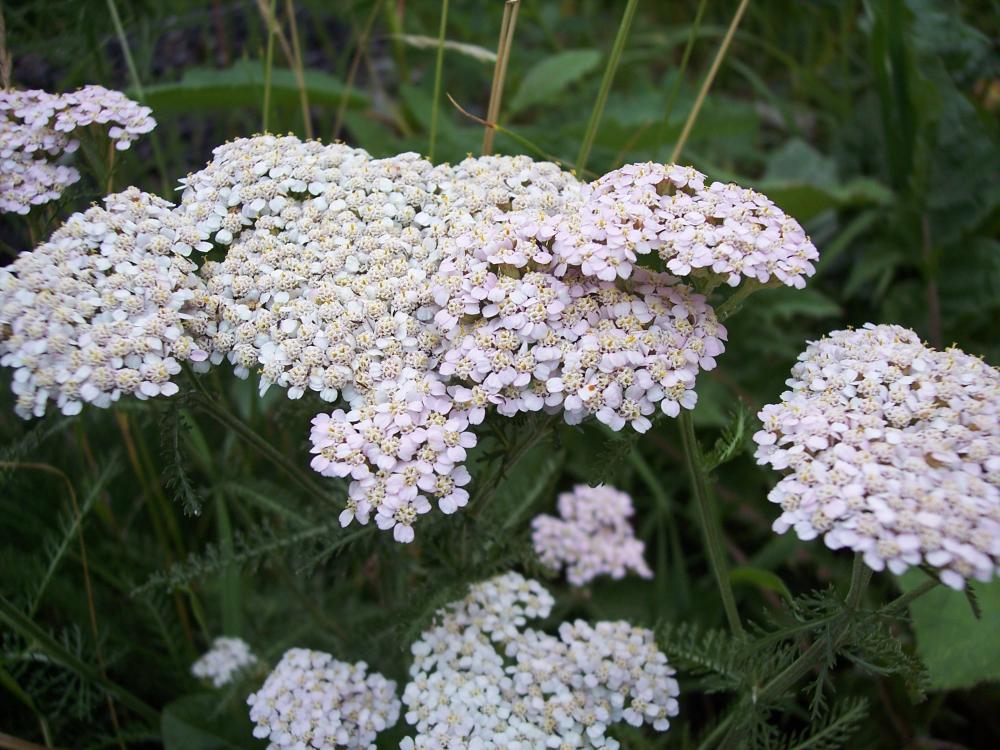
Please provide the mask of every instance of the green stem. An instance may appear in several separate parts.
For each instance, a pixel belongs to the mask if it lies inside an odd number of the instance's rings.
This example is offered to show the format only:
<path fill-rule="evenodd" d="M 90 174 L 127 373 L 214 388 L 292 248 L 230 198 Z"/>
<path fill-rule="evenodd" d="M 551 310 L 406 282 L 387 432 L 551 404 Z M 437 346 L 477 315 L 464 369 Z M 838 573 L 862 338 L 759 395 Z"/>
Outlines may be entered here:
<path fill-rule="evenodd" d="M 938 586 L 941 582 L 936 578 L 929 578 L 912 589 L 904 593 L 883 607 L 880 611 L 881 614 L 887 615 L 891 615 L 904 609 L 916 599 Z"/>
<path fill-rule="evenodd" d="M 663 119 L 657 133 L 655 151 L 658 159 L 669 125 L 669 121 L 689 60 L 695 42 L 698 36 L 702 17 L 707 4 L 707 0 L 700 0 L 694 21 L 683 53 L 682 58 L 674 84 L 666 103 Z"/>
<path fill-rule="evenodd" d="M 441 13 L 435 69 L 434 90 L 430 127 L 428 160 L 433 163 L 437 136 L 437 127 L 440 105 L 444 52 L 449 0 L 442 0 Z"/>
<path fill-rule="evenodd" d="M 495 131 L 495 125 L 499 119 L 506 74 L 519 7 L 520 0 L 506 0 L 502 20 L 495 66 L 487 112 L 487 124 L 484 131 L 482 154 L 487 155 L 492 154 Z"/>
<path fill-rule="evenodd" d="M 686 463 L 698 509 L 705 542 L 706 551 L 720 594 L 729 625 L 735 635 L 742 636 L 744 632 L 739 616 L 729 576 L 728 567 L 722 541 L 722 532 L 717 513 L 713 504 L 704 465 L 694 429 L 692 412 L 682 408 L 679 420 Z"/>
<path fill-rule="evenodd" d="M 199 399 L 199 405 L 222 425 L 231 429 L 268 459 L 281 469 L 304 490 L 312 495 L 328 499 L 328 493 L 313 481 L 305 476 L 299 467 L 294 464 L 241 420 L 210 398 Z"/>
<path fill-rule="evenodd" d="M 845 609 L 839 623 L 832 630 L 830 638 L 819 638 L 795 661 L 762 688 L 755 698 L 759 702 L 768 702 L 778 698 L 805 676 L 826 656 L 836 650 L 850 629 L 850 619 L 857 609 L 864 590 L 873 572 L 864 563 L 862 553 L 856 553 L 852 570 L 851 582 L 845 601 Z"/>
<path fill-rule="evenodd" d="M 273 24 L 267 23 L 268 33 L 265 62 L 264 77 L 263 111 L 262 116 L 262 130 L 264 134 L 268 133 L 272 79 L 273 59 L 275 32 Z M 269 12 L 269 18 L 274 16 L 275 10 L 276 0 L 271 0 Z"/>
<path fill-rule="evenodd" d="M 290 61 L 296 81 L 302 113 L 305 137 L 310 141 L 313 137 L 313 131 L 308 96 L 308 90 L 304 76 L 304 67 L 297 26 L 296 13 L 293 0 L 286 0 L 286 13 L 288 17 L 292 51 L 293 55 Z"/>
<path fill-rule="evenodd" d="M 470 506 L 478 508 L 477 513 L 481 513 L 483 508 L 496 493 L 501 483 L 507 475 L 533 447 L 555 429 L 557 417 L 546 417 L 539 429 L 529 431 L 525 440 L 514 445 L 510 450 L 506 451 L 504 458 L 497 472 L 491 474 L 480 486 L 475 495 L 470 500 Z M 501 531 L 506 531 L 510 525 L 505 525 Z"/>
<path fill-rule="evenodd" d="M 107 4 L 131 79 L 140 103 L 145 104 L 146 100 L 145 93 L 116 4 L 114 0 L 107 0 Z M 163 193 L 168 195 L 170 186 L 167 176 L 165 163 L 156 132 L 150 132 L 150 137 L 155 161 L 160 175 Z"/>
<path fill-rule="evenodd" d="M 747 298 L 753 294 L 766 286 L 757 281 L 748 279 L 743 279 L 737 291 L 732 294 L 716 309 L 716 316 L 719 322 L 723 322 L 727 319 L 741 310 Z"/>
<path fill-rule="evenodd" d="M 862 553 L 855 553 L 852 569 L 852 575 L 847 596 L 845 602 L 847 609 L 852 612 L 858 609 L 861 597 L 872 575 L 872 569 L 865 565 Z"/>
<path fill-rule="evenodd" d="M 576 162 L 575 169 L 578 174 L 582 174 L 590 155 L 595 137 L 600 123 L 614 77 L 621 58 L 636 9 L 638 4 L 638 0 L 628 0 L 601 83 L 596 101 L 590 116 L 585 134 Z"/>
<path fill-rule="evenodd" d="M 700 112 L 701 108 L 719 70 L 744 13 L 749 4 L 749 0 L 741 0 L 708 72 L 703 82 L 698 94 L 669 160 L 672 163 L 676 163 L 681 154 Z"/>

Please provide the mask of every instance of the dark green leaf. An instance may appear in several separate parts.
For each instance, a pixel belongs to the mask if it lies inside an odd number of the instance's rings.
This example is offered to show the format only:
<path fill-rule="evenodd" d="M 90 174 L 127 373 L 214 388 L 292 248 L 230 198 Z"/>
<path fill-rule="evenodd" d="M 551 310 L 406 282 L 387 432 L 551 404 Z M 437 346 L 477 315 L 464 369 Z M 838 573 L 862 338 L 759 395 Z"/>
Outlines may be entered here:
<path fill-rule="evenodd" d="M 594 70 L 602 59 L 599 51 L 592 49 L 562 51 L 545 58 L 530 69 L 524 77 L 516 93 L 511 99 L 508 110 L 512 114 L 535 104 L 548 101 L 562 93 L 562 91 Z"/>
<path fill-rule="evenodd" d="M 260 108 L 264 87 L 264 69 L 260 61 L 240 60 L 227 69 L 193 68 L 187 70 L 179 82 L 153 85 L 145 88 L 146 102 L 156 113 L 163 111 L 191 112 L 206 109 L 241 107 Z M 306 70 L 304 76 L 310 104 L 331 107 L 339 106 L 344 90 L 343 84 L 336 78 L 322 71 Z M 272 106 L 278 108 L 298 106 L 298 86 L 292 70 L 276 68 L 272 70 L 271 88 Z M 367 105 L 367 96 L 352 90 L 347 96 L 348 107 L 363 107 Z"/>

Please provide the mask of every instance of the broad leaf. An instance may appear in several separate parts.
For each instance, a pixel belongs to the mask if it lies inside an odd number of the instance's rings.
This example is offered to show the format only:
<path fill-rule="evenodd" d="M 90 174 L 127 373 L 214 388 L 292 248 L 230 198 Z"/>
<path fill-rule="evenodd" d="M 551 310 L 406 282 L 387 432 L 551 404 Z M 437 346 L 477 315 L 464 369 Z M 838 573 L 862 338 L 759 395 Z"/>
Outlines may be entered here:
<path fill-rule="evenodd" d="M 154 85 L 145 88 L 146 102 L 156 113 L 166 111 L 195 112 L 205 109 L 241 107 L 260 108 L 265 80 L 263 64 L 258 61 L 240 60 L 227 69 L 192 68 L 187 70 L 179 82 Z M 306 69 L 304 78 L 310 104 L 332 107 L 339 107 L 344 91 L 343 84 L 336 78 L 325 72 Z M 273 68 L 271 79 L 271 98 L 273 108 L 298 107 L 298 87 L 293 71 L 283 68 Z M 366 106 L 368 98 L 354 90 L 347 93 L 347 106 L 356 108 Z"/>
<path fill-rule="evenodd" d="M 1000 624 L 1000 580 L 989 584 L 971 583 L 981 610 L 981 619 L 976 619 L 966 595 L 943 586 L 939 586 L 917 599 L 910 606 L 917 642 L 917 652 L 926 665 L 930 679 L 929 688 L 939 690 L 964 689 L 982 682 L 1000 680 L 1000 640 L 996 637 Z M 902 588 L 907 591 L 926 579 L 923 573 L 911 572 L 897 579 Z"/>
<path fill-rule="evenodd" d="M 600 62 L 601 56 L 597 50 L 584 49 L 582 50 L 569 50 L 557 53 L 545 58 L 530 69 L 524 77 L 508 108 L 511 114 L 558 96 L 562 91 L 594 70 Z"/>

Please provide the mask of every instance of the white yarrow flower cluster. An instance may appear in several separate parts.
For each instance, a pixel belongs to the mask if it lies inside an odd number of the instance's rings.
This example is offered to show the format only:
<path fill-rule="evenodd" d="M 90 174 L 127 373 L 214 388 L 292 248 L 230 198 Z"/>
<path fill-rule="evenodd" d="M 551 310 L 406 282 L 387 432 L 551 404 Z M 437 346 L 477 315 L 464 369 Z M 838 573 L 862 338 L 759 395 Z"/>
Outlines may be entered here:
<path fill-rule="evenodd" d="M 539 583 L 512 572 L 472 586 L 468 596 L 438 612 L 438 620 L 412 647 L 411 681 L 404 690 L 405 718 L 417 731 L 400 745 L 403 749 L 440 750 L 459 747 L 474 750 L 527 750 L 537 748 L 620 748 L 620 744 L 606 733 L 622 720 L 633 726 L 649 725 L 661 733 L 669 728 L 669 717 L 677 716 L 679 687 L 663 653 L 658 649 L 651 631 L 621 622 L 602 622 L 592 626 L 582 621 L 561 623 L 556 636 L 525 627 L 527 620 L 549 616 L 554 601 Z"/>
<path fill-rule="evenodd" d="M 822 535 L 828 547 L 860 551 L 870 568 L 901 573 L 911 566 L 927 565 L 937 569 L 944 584 L 960 590 L 969 578 L 988 582 L 1000 569 L 1000 372 L 956 348 L 940 351 L 925 346 L 912 331 L 893 325 L 866 325 L 863 329 L 836 331 L 809 346 L 793 369 L 780 403 L 765 406 L 759 415 L 764 428 L 755 435 L 758 462 L 788 473 L 768 495 L 783 511 L 773 526 L 780 534 L 791 528 L 805 541 Z"/>
<path fill-rule="evenodd" d="M 726 333 L 705 298 L 674 276 L 638 268 L 607 273 L 572 253 L 585 246 L 611 247 L 614 232 L 603 218 L 604 239 L 594 236 L 593 206 L 631 189 L 662 219 L 668 198 L 681 202 L 705 190 L 695 171 L 639 164 L 587 187 L 556 165 L 519 157 L 482 157 L 436 166 L 412 153 L 376 160 L 358 148 L 266 135 L 223 144 L 206 167 L 182 180 L 183 195 L 177 208 L 145 197 L 146 214 L 136 218 L 110 206 L 75 217 L 47 243 L 0 274 L 0 356 L 15 372 L 18 414 L 39 416 L 50 397 L 69 415 L 89 401 L 105 407 L 124 393 L 146 397 L 174 393 L 172 378 L 186 358 L 198 372 L 227 360 L 240 378 L 259 373 L 261 393 L 276 384 L 295 400 L 311 393 L 338 406 L 312 420 L 312 467 L 323 475 L 349 478 L 349 500 L 340 522 L 376 523 L 402 543 L 414 539 L 413 522 L 434 507 L 449 514 L 467 504 L 470 477 L 463 463 L 488 410 L 508 417 L 523 412 L 559 413 L 571 425 L 593 416 L 613 429 L 648 430 L 657 409 L 672 417 L 696 405 L 695 378 L 723 352 Z M 772 274 L 791 273 L 789 249 L 797 242 L 794 227 L 762 197 L 713 186 L 699 200 L 722 248 L 744 253 L 751 236 Z M 101 122 L 109 116 L 83 91 L 74 96 L 75 122 Z M 618 219 L 624 231 L 651 226 L 630 206 Z M 29 123 L 56 121 L 69 110 L 21 112 Z M 119 136 L 126 141 L 146 125 L 109 105 L 128 126 Z M 220 245 L 227 250 L 221 260 L 187 261 Z M 51 278 L 73 277 L 56 283 L 61 305 L 52 310 Z M 660 228 L 653 246 L 665 252 Z M 789 250 L 778 261 L 773 246 Z"/>
<path fill-rule="evenodd" d="M 643 578 L 652 578 L 652 573 L 644 559 L 644 543 L 636 538 L 629 519 L 634 512 L 631 496 L 621 491 L 604 485 L 596 487 L 578 485 L 572 492 L 560 493 L 557 502 L 559 517 L 541 514 L 532 520 L 532 538 L 533 546 L 542 563 L 552 569 L 559 570 L 565 567 L 568 581 L 574 586 L 584 586 L 598 576 L 607 575 L 615 579 L 622 579 L 630 569 Z"/>
<path fill-rule="evenodd" d="M 191 671 L 194 676 L 202 679 L 211 681 L 214 687 L 219 688 L 231 683 L 239 672 L 257 663 L 257 658 L 252 652 L 248 643 L 237 637 L 218 637 L 213 640 L 211 649 L 204 654 L 192 664 Z"/>
<path fill-rule="evenodd" d="M 138 136 L 152 130 L 156 124 L 148 107 L 141 106 L 121 93 L 98 86 L 86 86 L 74 92 L 63 94 L 51 94 L 41 90 L 0 90 L 0 212 L 28 213 L 32 206 L 57 199 L 68 186 L 79 180 L 80 173 L 71 166 L 54 163 L 54 159 L 77 150 L 80 141 L 72 135 L 78 129 L 94 125 L 103 130 L 119 150 L 127 149 Z"/>
<path fill-rule="evenodd" d="M 213 313 L 206 299 L 194 264 L 177 254 L 178 219 L 167 202 L 133 188 L 106 198 L 104 205 L 73 216 L 42 245 L 0 270 L 0 364 L 13 369 L 12 388 L 17 397 L 15 409 L 21 417 L 42 416 L 50 399 L 65 415 L 79 414 L 85 402 L 105 408 L 125 394 L 141 399 L 173 395 L 179 389 L 174 380 L 184 360 L 199 361 L 209 356 L 193 338 Z"/>
<path fill-rule="evenodd" d="M 295 750 L 335 750 L 339 748 L 375 750 L 376 735 L 397 722 L 400 709 L 395 683 L 376 672 L 369 672 L 365 662 L 350 664 L 336 660 L 328 653 L 297 648 L 287 651 L 259 690 L 248 697 L 251 721 L 255 722 L 254 737 L 269 740 L 268 750 L 291 748 Z"/>

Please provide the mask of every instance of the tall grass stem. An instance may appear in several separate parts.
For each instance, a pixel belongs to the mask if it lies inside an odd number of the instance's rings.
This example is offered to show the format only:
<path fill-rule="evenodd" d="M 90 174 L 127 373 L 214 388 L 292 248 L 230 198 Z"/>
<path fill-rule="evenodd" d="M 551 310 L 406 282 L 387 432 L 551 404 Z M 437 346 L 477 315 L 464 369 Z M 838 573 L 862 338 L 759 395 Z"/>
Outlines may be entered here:
<path fill-rule="evenodd" d="M 639 0 L 628 0 L 601 82 L 597 98 L 591 113 L 575 166 L 577 173 L 581 174 L 586 167 L 614 78 L 622 56 Z"/>
<path fill-rule="evenodd" d="M 501 108 L 503 92 L 517 18 L 521 0 L 507 0 L 504 7 L 497 53 L 497 60 L 495 65 L 486 119 L 488 124 L 485 129 L 482 150 L 482 155 L 490 155 L 493 151 L 495 129 L 492 125 L 498 122 Z"/>
<path fill-rule="evenodd" d="M 701 85 L 699 92 L 672 153 L 669 161 L 674 164 L 680 156 L 693 128 L 705 99 L 725 58 L 734 35 L 749 4 L 749 0 L 741 0 L 707 74 Z"/>
<path fill-rule="evenodd" d="M 434 88 L 430 127 L 428 159 L 433 163 L 435 151 L 441 94 L 446 33 L 449 0 L 442 0 L 435 69 Z"/>
<path fill-rule="evenodd" d="M 116 5 L 115 0 L 106 0 L 107 5 L 118 40 L 137 96 L 140 103 L 145 104 L 146 98 L 136 64 Z M 165 162 L 158 136 L 155 130 L 149 134 L 155 161 L 160 177 L 162 191 L 165 195 L 169 194 L 170 188 Z"/>
<path fill-rule="evenodd" d="M 679 93 L 690 58 L 692 52 L 700 30 L 701 22 L 708 0 L 700 0 L 687 42 L 685 46 L 675 80 L 665 105 L 663 118 L 657 133 L 655 152 L 658 159 L 665 141 L 670 119 L 676 99 Z"/>

